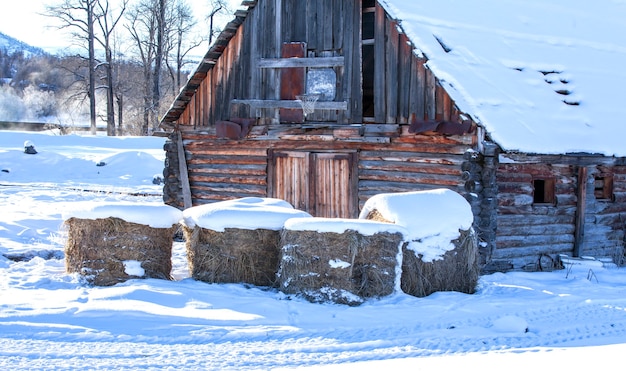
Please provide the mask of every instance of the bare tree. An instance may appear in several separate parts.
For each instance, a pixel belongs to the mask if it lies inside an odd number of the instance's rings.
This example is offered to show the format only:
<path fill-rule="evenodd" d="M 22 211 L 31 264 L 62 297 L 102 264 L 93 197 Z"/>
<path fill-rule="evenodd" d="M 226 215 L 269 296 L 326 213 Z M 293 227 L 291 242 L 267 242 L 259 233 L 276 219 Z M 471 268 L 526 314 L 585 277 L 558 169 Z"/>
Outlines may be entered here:
<path fill-rule="evenodd" d="M 167 29 L 166 18 L 166 7 L 169 0 L 156 0 L 156 40 L 154 60 L 153 87 L 152 104 L 157 122 L 160 109 L 161 91 L 161 74 L 163 62 L 165 54 L 165 46 Z"/>
<path fill-rule="evenodd" d="M 141 131 L 144 135 L 148 133 L 152 116 L 154 112 L 152 101 L 152 85 L 154 80 L 152 67 L 155 61 L 156 48 L 157 20 L 157 11 L 153 0 L 141 0 L 131 8 L 127 14 L 128 22 L 127 28 L 133 41 L 135 51 L 142 67 L 143 75 L 142 81 L 143 99 L 143 118 Z"/>
<path fill-rule="evenodd" d="M 172 80 L 172 88 L 174 94 L 181 89 L 182 81 L 182 71 L 185 66 L 191 62 L 186 59 L 189 52 L 202 44 L 205 40 L 201 37 L 193 37 L 191 34 L 197 23 L 190 7 L 185 0 L 176 0 L 171 10 L 169 20 L 168 46 L 165 61 Z"/>
<path fill-rule="evenodd" d="M 104 49 L 105 55 L 105 62 L 99 65 L 104 66 L 105 74 L 105 83 L 104 88 L 106 91 L 107 104 L 106 111 L 107 135 L 111 136 L 115 136 L 115 109 L 114 105 L 115 99 L 115 89 L 113 72 L 114 68 L 112 41 L 113 33 L 118 23 L 122 18 L 127 6 L 128 0 L 123 0 L 117 14 L 113 15 L 108 0 L 99 0 L 97 3 L 98 13 L 96 19 L 100 30 L 99 35 L 95 35 L 95 38 Z"/>
<path fill-rule="evenodd" d="M 94 26 L 96 19 L 96 6 L 99 0 L 64 0 L 56 5 L 47 6 L 46 10 L 47 14 L 58 19 L 60 22 L 59 28 L 64 29 L 70 29 L 73 36 L 83 47 L 86 42 L 88 54 L 87 58 L 89 67 L 87 93 L 89 101 L 91 134 L 96 134 L 96 97 L 95 92 L 96 86 L 96 68 Z"/>
<path fill-rule="evenodd" d="M 215 26 L 215 17 L 220 14 L 226 13 L 230 11 L 227 0 L 209 0 L 210 11 L 207 17 L 209 21 L 209 37 L 208 41 L 210 46 L 213 42 L 214 35 L 220 32 Z"/>

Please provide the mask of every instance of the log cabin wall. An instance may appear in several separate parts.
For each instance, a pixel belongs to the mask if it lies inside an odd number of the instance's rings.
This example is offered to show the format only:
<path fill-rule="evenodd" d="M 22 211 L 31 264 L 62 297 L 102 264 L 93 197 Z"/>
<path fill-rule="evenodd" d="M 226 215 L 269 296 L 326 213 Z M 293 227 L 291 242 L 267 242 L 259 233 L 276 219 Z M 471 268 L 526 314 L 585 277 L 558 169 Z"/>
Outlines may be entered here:
<path fill-rule="evenodd" d="M 497 167 L 497 229 L 494 249 L 490 251 L 488 270 L 534 269 L 549 269 L 557 260 L 559 254 L 577 257 L 585 256 L 606 257 L 622 262 L 624 254 L 624 232 L 626 217 L 626 177 L 623 159 L 607 158 L 600 156 L 534 156 L 517 154 L 505 156 L 514 161 L 504 161 Z"/>
<path fill-rule="evenodd" d="M 350 217 L 355 217 L 367 199 L 379 193 L 415 191 L 445 187 L 465 194 L 466 181 L 460 169 L 466 160 L 466 152 L 474 140 L 471 135 L 459 136 L 418 135 L 407 134 L 392 138 L 379 138 L 387 144 L 362 142 L 359 138 L 350 139 L 333 137 L 332 134 L 312 136 L 305 142 L 297 140 L 246 140 L 242 141 L 218 140 L 211 134 L 196 132 L 188 132 L 183 135 L 184 147 L 194 205 L 243 197 L 268 197 L 268 164 L 271 151 L 304 151 L 324 153 L 355 153 L 357 157 L 357 190 L 358 208 Z M 181 186 L 178 182 L 178 163 L 175 142 L 169 140 L 165 147 L 167 154 L 166 186 L 164 190 L 166 203 L 182 208 Z"/>

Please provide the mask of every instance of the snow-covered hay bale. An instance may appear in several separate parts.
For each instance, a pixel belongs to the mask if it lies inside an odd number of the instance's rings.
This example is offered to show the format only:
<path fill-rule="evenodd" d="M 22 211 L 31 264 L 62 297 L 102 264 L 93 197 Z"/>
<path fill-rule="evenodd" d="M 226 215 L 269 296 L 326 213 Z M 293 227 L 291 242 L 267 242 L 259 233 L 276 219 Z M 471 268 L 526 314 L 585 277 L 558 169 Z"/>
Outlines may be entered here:
<path fill-rule="evenodd" d="M 67 273 L 81 273 L 89 283 L 100 286 L 108 286 L 134 278 L 151 278 L 170 279 L 172 264 L 171 260 L 173 237 L 182 214 L 178 209 L 167 206 L 113 205 L 109 204 L 72 212 L 65 217 L 65 224 L 68 230 L 68 236 L 65 247 L 65 264 Z"/>
<path fill-rule="evenodd" d="M 458 193 L 445 189 L 427 191 L 385 194 L 376 195 L 366 202 L 359 218 L 399 224 L 408 230 L 407 243 L 403 249 L 401 288 L 407 294 L 422 297 L 438 291 L 457 291 L 467 293 L 474 293 L 479 275 L 477 237 L 472 227 L 473 215 L 469 203 Z"/>
<path fill-rule="evenodd" d="M 404 238 L 404 229 L 390 224 L 363 220 L 312 218 L 287 220 L 282 236 L 281 260 L 278 276 L 280 290 L 288 294 L 298 294 L 312 302 L 332 302 L 342 304 L 357 305 L 369 298 L 377 298 L 387 296 L 399 290 L 401 255 L 401 245 Z"/>
<path fill-rule="evenodd" d="M 295 217 L 311 217 L 306 213 L 295 209 L 288 203 L 278 199 L 250 197 L 193 207 L 183 211 L 184 218 L 183 229 L 186 239 L 186 245 L 189 268 L 193 278 L 210 283 L 247 283 L 259 286 L 274 286 L 278 267 L 280 244 L 280 233 L 286 220 Z"/>

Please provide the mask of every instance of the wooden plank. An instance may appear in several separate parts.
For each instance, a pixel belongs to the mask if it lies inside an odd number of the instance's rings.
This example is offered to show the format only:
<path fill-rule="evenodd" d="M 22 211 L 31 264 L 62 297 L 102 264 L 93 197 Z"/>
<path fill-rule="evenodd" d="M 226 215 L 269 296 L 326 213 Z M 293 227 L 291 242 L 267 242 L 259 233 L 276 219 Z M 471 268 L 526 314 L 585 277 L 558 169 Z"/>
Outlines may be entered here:
<path fill-rule="evenodd" d="M 182 136 L 183 135 L 179 131 L 177 141 L 177 146 L 179 165 L 180 178 L 182 190 L 183 198 L 183 205 L 185 209 L 192 207 L 192 197 L 190 183 L 189 181 L 187 165 L 185 157 L 185 153 Z"/>
<path fill-rule="evenodd" d="M 280 71 L 281 78 L 280 95 L 280 100 L 295 100 L 296 96 L 305 92 L 306 69 L 299 67 L 297 68 L 285 68 Z M 305 56 L 306 50 L 306 44 L 301 41 L 296 43 L 285 43 L 282 47 L 282 57 L 286 59 L 293 57 L 297 59 Z M 304 122 L 303 110 L 299 108 L 289 109 L 284 108 L 279 111 L 281 121 L 290 122 Z"/>
<path fill-rule="evenodd" d="M 387 54 L 385 38 L 386 38 L 386 16 L 385 11 L 377 2 L 376 6 L 375 17 L 375 34 L 374 59 L 375 63 L 374 72 L 374 112 L 375 121 L 379 123 L 385 123 L 385 119 L 387 114 L 387 110 L 385 97 L 386 77 L 386 58 Z"/>
<path fill-rule="evenodd" d="M 230 104 L 247 104 L 251 106 L 251 109 L 260 108 L 266 108 L 275 109 L 284 108 L 301 109 L 301 106 L 299 102 L 295 100 L 270 100 L 250 99 L 246 100 L 240 99 L 233 99 Z M 316 110 L 320 109 L 337 110 L 346 110 L 348 105 L 346 101 L 340 102 L 325 101 L 323 102 L 317 102 L 315 108 Z"/>
<path fill-rule="evenodd" d="M 316 68 L 331 67 L 343 67 L 345 63 L 345 58 L 342 56 L 335 56 L 333 57 L 320 57 L 310 58 L 306 57 L 280 58 L 263 58 L 258 61 L 258 68 L 297 68 L 312 67 Z"/>
<path fill-rule="evenodd" d="M 386 108 L 385 123 L 392 124 L 397 122 L 398 110 L 398 85 L 399 70 L 398 66 L 399 62 L 399 34 L 396 21 L 387 20 L 385 29 L 387 34 L 386 60 L 385 95 L 386 102 L 385 103 Z"/>
<path fill-rule="evenodd" d="M 318 20 L 318 1 L 322 0 L 306 0 L 307 10 L 307 14 L 305 20 L 301 21 L 306 22 L 307 26 L 307 33 L 306 38 L 307 44 L 309 49 L 316 50 L 318 47 L 317 28 L 319 24 L 323 24 L 323 20 Z"/>
<path fill-rule="evenodd" d="M 349 8 L 346 3 L 346 8 L 344 8 L 345 0 L 333 0 L 333 9 L 332 13 L 335 15 L 333 18 L 333 50 L 339 51 L 343 48 L 344 30 L 344 24 L 347 18 L 346 12 L 347 12 Z"/>
<path fill-rule="evenodd" d="M 437 82 L 435 86 L 435 121 L 436 121 L 440 122 L 444 120 L 444 108 L 445 92 L 443 88 L 439 82 Z"/>
<path fill-rule="evenodd" d="M 340 17 L 342 14 L 335 14 L 333 4 L 334 0 L 323 0 L 319 2 L 322 3 L 323 9 L 323 32 L 321 32 L 322 40 L 321 44 L 323 51 L 331 51 L 336 48 L 333 42 L 333 34 L 335 22 L 332 20 L 336 17 Z"/>
<path fill-rule="evenodd" d="M 578 173 L 578 180 L 577 182 L 578 186 L 577 195 L 578 199 L 575 217 L 574 249 L 573 254 L 574 257 L 580 257 L 583 250 L 584 237 L 585 223 L 584 218 L 585 220 L 587 197 L 587 167 L 580 165 Z"/>
<path fill-rule="evenodd" d="M 399 42 L 399 54 L 398 87 L 398 104 L 397 123 L 404 124 L 408 123 L 409 118 L 410 96 L 412 77 L 411 73 L 414 57 L 412 51 L 412 46 L 410 45 L 408 37 L 403 33 L 401 32 Z"/>
<path fill-rule="evenodd" d="M 350 102 L 350 108 L 345 120 L 349 123 L 361 123 L 363 120 L 363 103 L 362 96 L 363 92 L 362 79 L 362 67 L 361 63 L 363 54 L 360 44 L 362 36 L 362 19 L 361 6 L 362 0 L 354 0 L 356 1 L 347 2 L 345 6 L 352 5 L 351 12 L 351 21 L 346 24 L 345 32 L 348 36 L 346 40 L 349 44 L 344 46 L 344 53 L 351 55 L 352 63 L 345 63 L 350 66 L 350 70 L 346 70 L 346 76 L 350 75 L 350 81 L 347 85 L 349 94 L 344 97 Z M 348 37 L 352 34 L 352 38 Z"/>
<path fill-rule="evenodd" d="M 425 73 L 425 111 L 424 120 L 436 120 L 436 77 L 429 68 L 426 68 Z"/>

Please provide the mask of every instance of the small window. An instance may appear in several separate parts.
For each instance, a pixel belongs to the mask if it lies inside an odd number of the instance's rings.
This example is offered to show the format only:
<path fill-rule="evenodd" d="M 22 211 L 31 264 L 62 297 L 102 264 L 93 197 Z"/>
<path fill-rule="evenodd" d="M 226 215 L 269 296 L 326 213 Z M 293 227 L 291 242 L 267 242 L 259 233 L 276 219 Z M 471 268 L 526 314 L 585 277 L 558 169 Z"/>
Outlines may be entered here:
<path fill-rule="evenodd" d="M 594 187 L 594 193 L 596 200 L 613 201 L 613 177 L 609 175 L 601 175 L 599 176 L 595 176 Z"/>
<path fill-rule="evenodd" d="M 555 179 L 533 179 L 533 202 L 536 204 L 555 204 Z"/>

